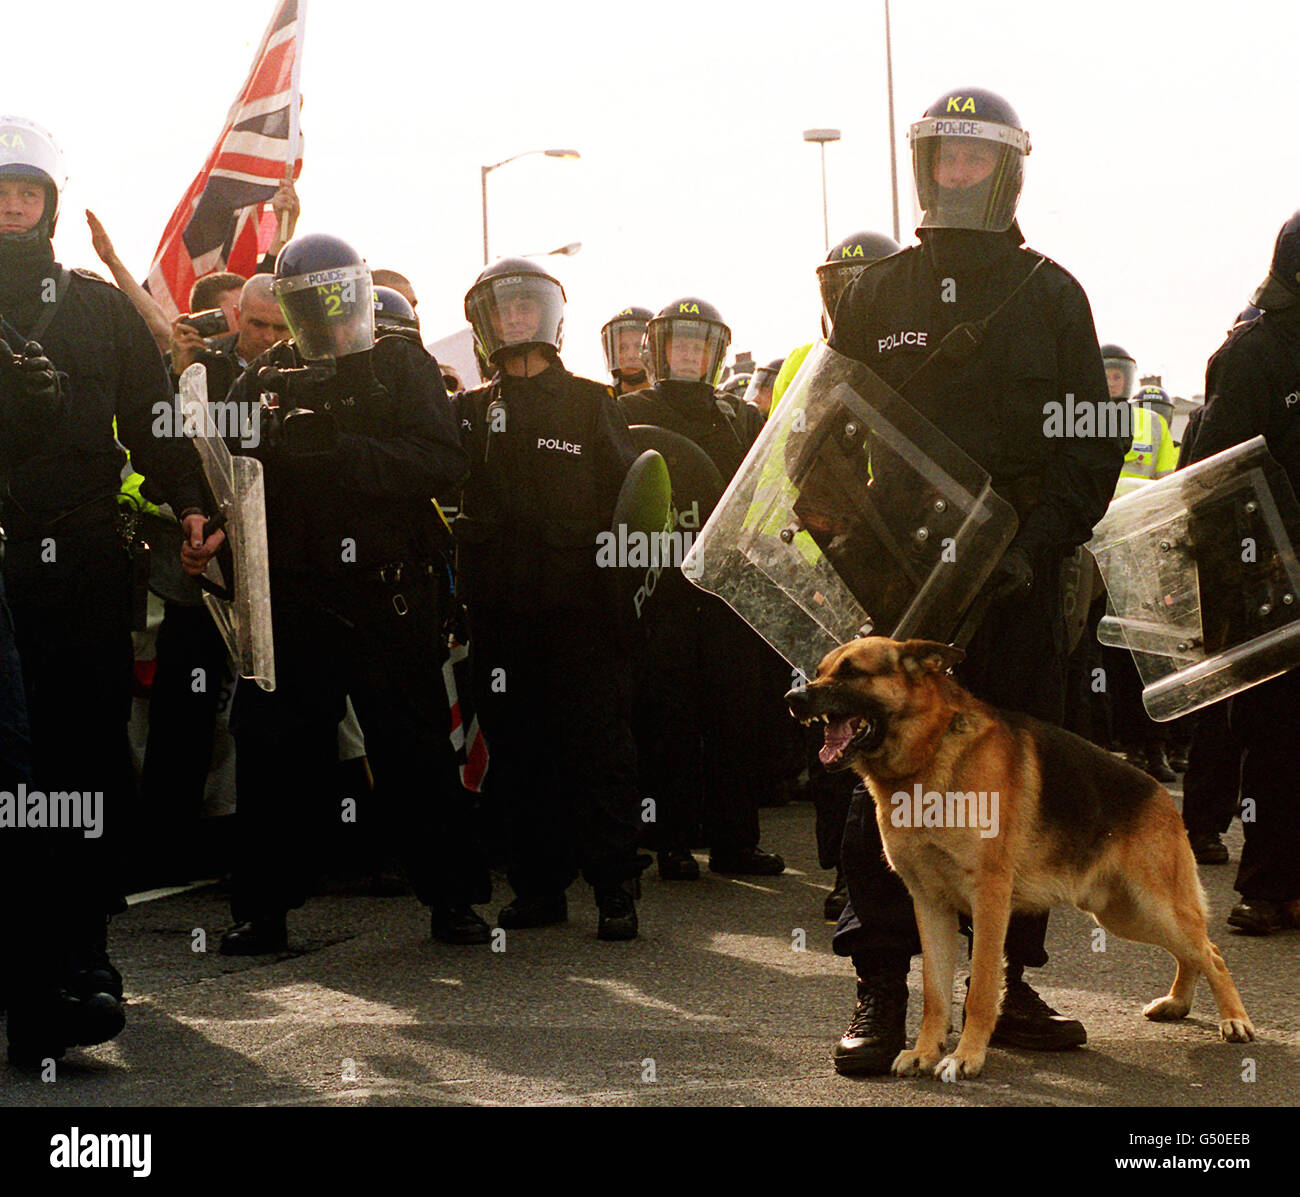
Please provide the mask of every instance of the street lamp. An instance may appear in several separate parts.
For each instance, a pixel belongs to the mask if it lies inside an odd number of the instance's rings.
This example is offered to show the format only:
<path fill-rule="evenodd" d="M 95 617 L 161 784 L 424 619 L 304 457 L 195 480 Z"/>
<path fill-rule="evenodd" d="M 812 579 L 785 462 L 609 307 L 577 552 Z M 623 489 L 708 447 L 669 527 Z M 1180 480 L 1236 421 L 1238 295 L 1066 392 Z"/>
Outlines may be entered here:
<path fill-rule="evenodd" d="M 579 152 L 571 149 L 548 149 L 544 150 L 526 151 L 490 165 L 481 166 L 483 245 L 484 266 L 488 265 L 489 259 L 487 191 L 487 178 L 490 172 L 522 157 L 537 154 L 557 158 L 576 159 L 580 157 Z"/>
<path fill-rule="evenodd" d="M 821 165 L 823 189 L 823 208 L 825 249 L 829 252 L 829 235 L 827 209 L 827 195 L 825 157 L 825 143 L 839 140 L 841 136 L 840 129 L 820 128 L 803 131 L 803 137 L 805 141 L 818 143 L 821 151 Z"/>

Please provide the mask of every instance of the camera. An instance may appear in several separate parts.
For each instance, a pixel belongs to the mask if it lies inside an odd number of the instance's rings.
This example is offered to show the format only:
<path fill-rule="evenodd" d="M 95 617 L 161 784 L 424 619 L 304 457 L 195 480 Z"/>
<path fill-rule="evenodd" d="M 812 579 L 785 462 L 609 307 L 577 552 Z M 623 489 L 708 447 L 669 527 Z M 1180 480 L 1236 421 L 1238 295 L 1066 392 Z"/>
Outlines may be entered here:
<path fill-rule="evenodd" d="M 207 339 L 224 334 L 230 331 L 228 322 L 224 311 L 219 308 L 205 311 L 186 316 L 184 322 L 195 329 L 203 338 Z"/>

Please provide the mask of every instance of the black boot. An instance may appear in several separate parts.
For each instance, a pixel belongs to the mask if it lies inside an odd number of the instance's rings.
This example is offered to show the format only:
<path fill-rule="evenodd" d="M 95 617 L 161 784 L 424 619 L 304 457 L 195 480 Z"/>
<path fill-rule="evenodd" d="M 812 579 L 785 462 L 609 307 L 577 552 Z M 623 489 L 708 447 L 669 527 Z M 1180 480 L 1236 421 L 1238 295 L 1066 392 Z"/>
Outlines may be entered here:
<path fill-rule="evenodd" d="M 500 910 L 498 917 L 498 926 L 508 929 L 529 929 L 567 922 L 567 901 L 564 892 L 555 894 L 516 898 Z"/>
<path fill-rule="evenodd" d="M 15 1001 L 7 1015 L 8 1055 L 10 1063 L 22 1068 L 40 1068 L 47 1059 L 60 1060 L 69 1046 L 88 1046 L 110 1041 L 125 1027 L 125 1011 L 120 1000 L 107 993 L 95 993 L 83 999 L 68 989 L 59 987 L 34 1000 Z"/>
<path fill-rule="evenodd" d="M 456 945 L 473 945 L 490 943 L 492 934 L 491 928 L 469 905 L 461 906 L 441 906 L 432 908 L 430 912 L 431 935 L 434 939 L 444 943 Z"/>
<path fill-rule="evenodd" d="M 667 881 L 694 881 L 700 878 L 699 864 L 688 849 L 679 848 L 660 851 L 658 855 L 658 871 L 661 879 Z"/>
<path fill-rule="evenodd" d="M 596 888 L 596 898 L 599 910 L 598 938 L 607 941 L 631 940 L 638 936 L 638 922 L 634 897 L 638 893 L 639 883 L 634 880 L 627 880 L 615 886 Z"/>
<path fill-rule="evenodd" d="M 1176 780 L 1176 776 L 1169 763 L 1166 753 L 1166 745 L 1162 742 L 1150 742 L 1147 747 L 1146 754 L 1146 771 L 1159 782 L 1165 784 Z"/>
<path fill-rule="evenodd" d="M 1061 1051 L 1084 1045 L 1087 1039 L 1086 1031 L 1081 1022 L 1063 1016 L 1049 1006 L 1023 978 L 1023 966 L 1007 965 L 1006 989 L 1000 1014 L 991 1037 L 990 1043 L 1041 1051 Z"/>
<path fill-rule="evenodd" d="M 783 858 L 778 854 L 764 851 L 756 847 L 746 849 L 710 853 L 709 870 L 714 873 L 750 876 L 777 876 L 784 872 L 785 866 Z"/>
<path fill-rule="evenodd" d="M 824 901 L 823 914 L 826 922 L 836 923 L 848 901 L 847 883 L 843 875 L 842 870 L 837 868 L 835 884 L 832 891 Z"/>
<path fill-rule="evenodd" d="M 241 956 L 269 954 L 287 950 L 287 928 L 285 915 L 263 917 L 239 923 L 224 934 L 219 945 L 220 955 Z"/>
<path fill-rule="evenodd" d="M 908 993 L 906 977 L 908 964 L 900 968 L 895 967 L 866 976 L 859 975 L 857 982 L 857 1004 L 849 1025 L 833 1050 L 833 1066 L 839 1075 L 887 1075 L 895 1058 L 905 1048 Z"/>

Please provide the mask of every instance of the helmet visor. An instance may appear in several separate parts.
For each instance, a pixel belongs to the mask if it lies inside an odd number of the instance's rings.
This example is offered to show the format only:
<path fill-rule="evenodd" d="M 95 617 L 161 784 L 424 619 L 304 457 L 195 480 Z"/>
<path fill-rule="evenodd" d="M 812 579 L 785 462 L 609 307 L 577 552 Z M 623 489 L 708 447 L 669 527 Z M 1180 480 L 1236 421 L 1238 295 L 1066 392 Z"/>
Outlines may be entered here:
<path fill-rule="evenodd" d="M 1133 396 L 1136 388 L 1136 364 L 1134 359 L 1109 357 L 1103 359 L 1111 399 L 1128 399 Z"/>
<path fill-rule="evenodd" d="M 1030 148 L 1028 135 L 1024 131 L 994 122 L 965 119 L 927 117 L 915 123 L 909 133 L 913 154 L 913 171 L 922 228 L 959 228 L 995 232 L 1006 231 L 1013 222 L 1023 180 L 1023 162 Z"/>
<path fill-rule="evenodd" d="M 765 415 L 770 411 L 773 387 L 778 371 L 768 366 L 759 366 L 751 377 L 743 397 L 743 402 L 755 406 Z"/>
<path fill-rule="evenodd" d="M 466 298 L 466 312 L 484 355 L 495 365 L 502 350 L 518 347 L 548 346 L 558 352 L 561 346 L 563 319 L 564 294 L 559 282 L 546 276 L 521 274 L 490 277 L 476 284 Z"/>
<path fill-rule="evenodd" d="M 835 312 L 840 299 L 849 285 L 865 268 L 868 262 L 860 260 L 825 262 L 817 268 L 818 280 L 824 313 L 828 327 L 833 327 Z"/>
<path fill-rule="evenodd" d="M 335 359 L 370 349 L 374 343 L 374 309 L 373 286 L 369 270 L 363 263 L 317 271 L 275 281 L 272 289 L 297 347 L 307 360 Z"/>
<path fill-rule="evenodd" d="M 657 381 L 703 382 L 716 386 L 730 341 L 729 331 L 723 326 L 709 321 L 675 318 L 650 321 L 647 331 L 651 370 Z"/>
<path fill-rule="evenodd" d="M 642 372 L 647 368 L 643 356 L 646 320 L 630 317 L 620 317 L 608 322 L 602 330 L 602 345 L 608 371 L 614 376 L 631 376 Z"/>

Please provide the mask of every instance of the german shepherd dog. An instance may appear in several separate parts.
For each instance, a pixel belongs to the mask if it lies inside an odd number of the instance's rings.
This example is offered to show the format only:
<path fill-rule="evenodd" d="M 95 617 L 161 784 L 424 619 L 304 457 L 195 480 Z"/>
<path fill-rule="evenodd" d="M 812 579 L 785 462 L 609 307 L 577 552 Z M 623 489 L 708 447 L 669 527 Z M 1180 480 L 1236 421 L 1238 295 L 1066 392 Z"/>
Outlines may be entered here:
<path fill-rule="evenodd" d="M 1011 912 L 1071 903 L 1118 936 L 1164 947 L 1178 962 L 1170 992 L 1145 1006 L 1143 1013 L 1152 1020 L 1178 1020 L 1189 1013 L 1199 976 L 1204 973 L 1218 1005 L 1222 1038 L 1236 1042 L 1253 1040 L 1254 1029 L 1217 947 L 1207 938 L 1205 901 L 1191 848 L 1171 796 L 1154 779 L 1068 732 L 1025 716 L 996 711 L 961 688 L 946 672 L 963 658 L 961 650 L 928 641 L 865 637 L 850 642 L 825 656 L 812 683 L 785 696 L 793 716 L 806 724 L 825 723 L 821 761 L 831 771 L 851 767 L 862 777 L 874 801 L 886 857 L 912 895 L 923 953 L 924 1011 L 916 1046 L 899 1054 L 891 1069 L 898 1076 L 929 1072 L 948 1082 L 981 1072 L 1002 999 L 1004 941 Z M 973 919 L 971 978 L 963 1029 L 955 1052 L 942 1054 L 950 1024 L 960 912 Z"/>

